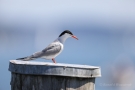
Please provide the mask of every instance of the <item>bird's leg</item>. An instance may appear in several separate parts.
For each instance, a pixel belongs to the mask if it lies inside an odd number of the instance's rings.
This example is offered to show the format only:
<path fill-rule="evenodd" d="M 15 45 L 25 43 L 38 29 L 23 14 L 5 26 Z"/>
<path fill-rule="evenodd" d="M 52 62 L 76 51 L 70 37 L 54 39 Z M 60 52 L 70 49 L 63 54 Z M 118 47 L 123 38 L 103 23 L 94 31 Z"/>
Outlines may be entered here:
<path fill-rule="evenodd" d="M 54 58 L 53 57 L 52 60 L 55 64 L 56 62 Z"/>

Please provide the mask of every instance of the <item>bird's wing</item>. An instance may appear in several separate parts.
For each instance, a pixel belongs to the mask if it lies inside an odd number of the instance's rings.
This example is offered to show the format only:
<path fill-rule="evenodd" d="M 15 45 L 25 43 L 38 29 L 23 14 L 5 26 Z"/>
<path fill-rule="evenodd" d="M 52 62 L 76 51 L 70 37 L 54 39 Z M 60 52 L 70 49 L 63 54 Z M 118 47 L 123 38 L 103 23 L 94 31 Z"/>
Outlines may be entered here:
<path fill-rule="evenodd" d="M 33 54 L 30 56 L 22 58 L 16 59 L 19 60 L 32 60 L 36 58 L 39 58 L 45 56 L 53 56 L 57 54 L 61 51 L 62 48 L 60 44 L 56 42 L 54 42 L 52 43 L 46 47 L 46 48 L 39 52 L 37 52 Z"/>
<path fill-rule="evenodd" d="M 43 56 L 46 56 L 55 55 L 61 51 L 61 45 L 59 43 L 55 42 L 53 43 L 52 43 L 44 49 L 42 50 L 43 54 Z"/>
<path fill-rule="evenodd" d="M 28 57 L 31 59 L 39 58 L 45 56 L 51 56 L 55 55 L 60 52 L 61 48 L 61 45 L 59 43 L 53 42 L 55 43 L 52 43 L 46 47 L 46 48 L 39 52 L 37 52 L 30 56 Z"/>

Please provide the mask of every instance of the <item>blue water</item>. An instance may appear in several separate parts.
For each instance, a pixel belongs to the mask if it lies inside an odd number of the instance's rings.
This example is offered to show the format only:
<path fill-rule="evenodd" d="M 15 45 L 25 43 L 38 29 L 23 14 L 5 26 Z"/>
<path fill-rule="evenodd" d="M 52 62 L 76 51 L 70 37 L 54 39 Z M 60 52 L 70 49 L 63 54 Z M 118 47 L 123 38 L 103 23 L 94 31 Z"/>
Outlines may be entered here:
<path fill-rule="evenodd" d="M 123 48 L 123 43 L 122 38 L 123 40 L 123 35 L 121 35 L 121 33 L 112 34 L 111 32 L 103 32 L 101 31 L 99 32 L 95 30 L 96 31 L 91 30 L 93 31 L 84 30 L 82 31 L 80 30 L 76 30 L 72 29 L 72 32 L 80 39 L 78 40 L 77 40 L 70 38 L 65 42 L 65 44 L 63 52 L 57 57 L 56 56 L 56 61 L 60 63 L 80 64 L 90 65 L 97 66 L 101 66 L 102 78 L 97 78 L 96 81 L 96 88 L 101 90 L 101 88 L 106 88 L 99 85 L 103 82 L 104 84 L 104 75 L 108 74 L 108 70 L 106 65 L 111 65 L 114 60 L 122 53 L 126 51 L 126 48 Z M 37 47 L 34 45 L 36 44 L 35 40 L 36 36 L 36 32 L 34 31 L 15 31 L 11 33 L 7 33 L 11 31 L 10 30 L 8 31 L 2 31 L 4 32 L 8 32 L 4 35 L 7 35 L 6 38 L 1 39 L 1 42 L 2 44 L 0 48 L 1 49 L 0 53 L 1 57 L 0 70 L 1 74 L 0 81 L 0 90 L 10 90 L 10 85 L 11 75 L 9 71 L 8 72 L 9 60 L 10 60 L 26 56 L 30 55 L 35 52 L 41 50 L 37 50 Z M 49 38 L 40 38 L 43 39 L 44 41 L 48 41 L 51 42 L 51 36 L 50 34 Z M 45 42 L 42 43 L 37 43 L 40 44 L 44 44 L 42 48 L 40 47 L 41 49 L 46 47 L 49 44 Z M 53 62 L 50 60 L 51 61 L 48 60 L 38 59 L 39 61 L 46 62 Z M 130 53 L 130 57 L 132 57 L 133 53 L 129 51 L 126 53 Z M 127 38 L 130 37 L 129 35 Z"/>

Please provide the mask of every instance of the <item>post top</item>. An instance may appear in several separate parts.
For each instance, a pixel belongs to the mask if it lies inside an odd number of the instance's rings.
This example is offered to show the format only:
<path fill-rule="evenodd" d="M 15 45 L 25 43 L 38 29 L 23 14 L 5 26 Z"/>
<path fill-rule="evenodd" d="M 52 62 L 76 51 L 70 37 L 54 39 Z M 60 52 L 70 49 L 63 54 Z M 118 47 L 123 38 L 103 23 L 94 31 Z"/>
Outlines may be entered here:
<path fill-rule="evenodd" d="M 26 74 L 41 75 L 54 75 L 63 76 L 78 77 L 83 77 L 87 78 L 92 77 L 99 77 L 101 76 L 100 67 L 85 65 L 70 64 L 58 63 L 54 64 L 56 63 L 47 62 L 43 62 L 29 61 L 14 60 L 10 60 L 9 71 L 22 74 Z"/>
<path fill-rule="evenodd" d="M 52 66 L 58 66 L 69 67 L 80 68 L 93 69 L 97 69 L 100 67 L 86 65 L 72 64 L 58 63 L 54 64 L 56 63 L 46 62 L 40 62 L 32 61 L 28 61 L 14 60 L 10 60 L 11 63 L 16 64 L 21 64 L 25 65 L 23 64 L 28 65 L 39 65 Z"/>

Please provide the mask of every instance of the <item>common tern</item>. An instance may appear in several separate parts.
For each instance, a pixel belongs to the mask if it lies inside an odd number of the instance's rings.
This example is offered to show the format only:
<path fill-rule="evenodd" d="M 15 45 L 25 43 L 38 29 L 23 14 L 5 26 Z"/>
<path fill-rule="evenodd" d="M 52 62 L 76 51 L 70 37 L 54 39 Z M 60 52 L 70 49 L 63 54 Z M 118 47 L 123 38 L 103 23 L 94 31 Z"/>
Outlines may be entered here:
<path fill-rule="evenodd" d="M 63 31 L 55 41 L 50 44 L 44 49 L 41 51 L 35 53 L 29 56 L 21 58 L 15 59 L 18 60 L 22 60 L 26 61 L 33 60 L 37 58 L 41 58 L 49 60 L 52 60 L 55 64 L 56 62 L 55 57 L 59 55 L 63 50 L 64 46 L 64 42 L 65 42 L 67 38 L 71 37 L 77 39 L 77 40 L 79 39 L 75 36 L 74 36 L 72 32 L 68 30 L 64 30 L 66 31 Z"/>

